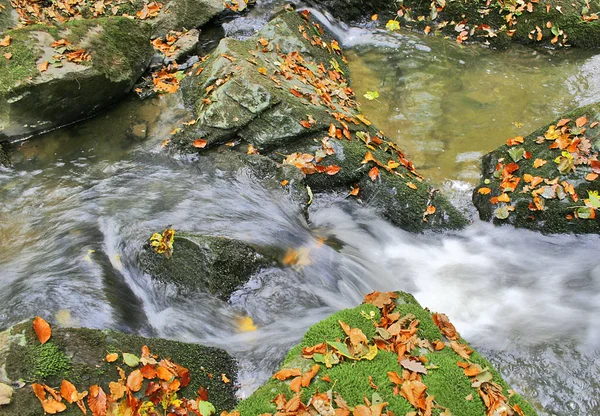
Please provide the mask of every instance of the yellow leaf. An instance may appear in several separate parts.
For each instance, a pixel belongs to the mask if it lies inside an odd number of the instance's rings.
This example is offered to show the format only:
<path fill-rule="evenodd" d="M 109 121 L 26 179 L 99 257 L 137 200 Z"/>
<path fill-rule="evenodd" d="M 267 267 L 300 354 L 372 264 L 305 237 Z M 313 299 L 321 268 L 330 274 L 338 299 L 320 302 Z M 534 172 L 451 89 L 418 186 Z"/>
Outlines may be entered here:
<path fill-rule="evenodd" d="M 238 333 L 239 332 L 249 332 L 256 331 L 257 329 L 251 317 L 247 316 L 243 317 L 240 317 L 236 318 L 236 324 Z"/>

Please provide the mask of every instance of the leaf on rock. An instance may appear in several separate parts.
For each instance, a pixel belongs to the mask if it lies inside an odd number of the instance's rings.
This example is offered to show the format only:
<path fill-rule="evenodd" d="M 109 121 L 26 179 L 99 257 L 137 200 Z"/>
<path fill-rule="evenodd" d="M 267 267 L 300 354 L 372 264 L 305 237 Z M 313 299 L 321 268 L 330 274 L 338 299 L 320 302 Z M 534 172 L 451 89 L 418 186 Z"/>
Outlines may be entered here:
<path fill-rule="evenodd" d="M 50 326 L 43 318 L 37 316 L 33 322 L 33 328 L 35 332 L 37 337 L 41 344 L 45 344 L 50 338 L 52 333 Z"/>
<path fill-rule="evenodd" d="M 12 387 L 6 384 L 2 383 L 0 383 L 0 406 L 9 404 L 12 400 L 13 392 L 14 391 Z"/>
<path fill-rule="evenodd" d="M 106 416 L 107 412 L 107 397 L 105 393 L 100 386 L 94 385 L 89 388 L 88 405 L 94 416 Z"/>
<path fill-rule="evenodd" d="M 424 365 L 419 361 L 417 361 L 409 359 L 405 359 L 401 361 L 400 360 L 400 365 L 406 369 L 417 373 L 423 374 L 427 374 L 427 371 Z"/>
<path fill-rule="evenodd" d="M 105 358 L 107 362 L 111 363 L 116 361 L 117 360 L 119 356 L 118 353 L 108 353 Z"/>
<path fill-rule="evenodd" d="M 207 140 L 201 139 L 197 139 L 192 143 L 193 147 L 198 148 L 205 148 L 208 143 Z"/>
<path fill-rule="evenodd" d="M 124 363 L 130 367 L 136 367 L 138 366 L 140 362 L 139 358 L 135 355 L 130 353 L 123 353 L 123 359 Z"/>
<path fill-rule="evenodd" d="M 372 181 L 375 181 L 379 176 L 379 171 L 378 167 L 374 166 L 369 172 L 368 175 Z"/>
<path fill-rule="evenodd" d="M 376 291 L 366 295 L 363 303 L 371 304 L 381 309 L 386 305 L 394 303 L 394 299 L 398 297 L 394 292 L 380 292 Z"/>
<path fill-rule="evenodd" d="M 286 369 L 283 369 L 274 374 L 272 377 L 279 380 L 285 380 L 292 377 L 301 376 L 302 374 L 301 370 L 300 368 L 296 368 L 288 369 L 290 368 Z"/>
<path fill-rule="evenodd" d="M 440 313 L 436 313 L 432 315 L 433 321 L 440 330 L 444 336 L 450 340 L 458 340 L 459 336 L 454 325 L 450 321 L 446 314 Z"/>

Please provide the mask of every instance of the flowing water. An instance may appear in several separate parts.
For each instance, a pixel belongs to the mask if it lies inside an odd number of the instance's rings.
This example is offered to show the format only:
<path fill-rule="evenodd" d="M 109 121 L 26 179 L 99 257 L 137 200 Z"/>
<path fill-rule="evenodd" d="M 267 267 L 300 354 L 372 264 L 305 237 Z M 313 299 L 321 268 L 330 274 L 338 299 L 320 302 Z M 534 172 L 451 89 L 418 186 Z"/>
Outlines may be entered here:
<path fill-rule="evenodd" d="M 464 232 L 413 236 L 380 219 L 370 207 L 335 197 L 315 198 L 308 223 L 282 189 L 267 189 L 247 171 L 228 172 L 206 156 L 194 161 L 167 156 L 160 145 L 175 123 L 190 119 L 176 95 L 141 102 L 131 100 L 94 119 L 22 143 L 13 154 L 14 168 L 0 170 L 0 326 L 4 327 L 38 314 L 58 323 L 115 329 L 223 347 L 240 359 L 243 394 L 247 394 L 267 379 L 290 347 L 298 341 L 309 326 L 337 310 L 357 305 L 372 290 L 407 290 L 425 306 L 448 314 L 463 336 L 498 366 L 505 378 L 545 415 L 600 415 L 600 324 L 600 264 L 597 259 L 600 236 L 547 236 L 508 227 L 494 227 L 476 220 Z M 525 134 L 563 111 L 597 97 L 599 57 L 572 52 L 555 56 L 519 49 L 500 53 L 477 46 L 462 48 L 441 39 L 410 34 L 390 35 L 373 29 L 330 27 L 344 32 L 356 92 L 379 91 L 379 101 L 360 100 L 367 116 L 404 147 L 423 172 L 447 191 L 461 208 L 474 218 L 474 210 L 469 202 L 471 185 L 477 180 L 477 158 L 513 135 Z M 177 230 L 228 236 L 259 244 L 303 248 L 311 262 L 299 269 L 265 269 L 234 294 L 229 304 L 203 294 L 183 296 L 171 287 L 155 283 L 139 269 L 138 255 L 149 234 L 170 224 Z M 246 314 L 252 317 L 259 330 L 239 334 L 235 319 Z M 246 36 L 260 24 L 250 19 L 236 26 Z M 324 239 L 336 244 L 319 244 Z"/>

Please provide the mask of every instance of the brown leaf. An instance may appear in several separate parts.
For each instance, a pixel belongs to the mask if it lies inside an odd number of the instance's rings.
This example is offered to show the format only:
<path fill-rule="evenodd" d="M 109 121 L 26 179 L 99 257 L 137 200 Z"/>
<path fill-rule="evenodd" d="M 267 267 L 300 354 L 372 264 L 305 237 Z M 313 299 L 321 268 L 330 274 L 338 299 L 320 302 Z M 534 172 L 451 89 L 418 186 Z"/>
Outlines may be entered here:
<path fill-rule="evenodd" d="M 401 361 L 400 360 L 400 365 L 406 369 L 417 373 L 423 374 L 427 374 L 427 371 L 424 365 L 420 362 L 409 359 L 405 359 Z"/>
<path fill-rule="evenodd" d="M 355 346 L 362 344 L 360 343 L 366 344 L 368 343 L 368 339 L 361 329 L 357 328 L 352 328 L 341 320 L 337 320 L 346 334 L 350 339 L 350 343 Z"/>
<path fill-rule="evenodd" d="M 341 167 L 336 165 L 328 165 L 325 171 L 326 174 L 331 175 L 336 175 L 341 169 Z"/>
<path fill-rule="evenodd" d="M 100 386 L 94 385 L 89 388 L 88 405 L 92 412 L 93 416 L 106 416 L 107 410 L 107 399 L 106 395 Z"/>
<path fill-rule="evenodd" d="M 460 356 L 465 359 L 468 360 L 470 355 L 473 351 L 470 347 L 464 344 L 461 344 L 455 341 L 451 341 L 450 343 L 450 347 Z"/>
<path fill-rule="evenodd" d="M 8 35 L 7 35 L 1 40 L 0 41 L 0 47 L 6 47 L 10 45 L 11 43 L 11 37 Z"/>
<path fill-rule="evenodd" d="M 296 376 L 290 383 L 290 390 L 297 393 L 300 391 L 302 384 L 302 377 L 300 376 Z"/>
<path fill-rule="evenodd" d="M 12 57 L 12 53 L 8 52 L 6 53 L 5 53 L 2 55 L 6 58 L 4 59 L 10 60 Z"/>
<path fill-rule="evenodd" d="M 44 62 L 38 65 L 38 68 L 40 72 L 44 72 L 48 70 L 49 64 L 49 62 L 48 61 L 44 61 Z"/>
<path fill-rule="evenodd" d="M 290 368 L 286 369 L 283 369 L 274 374 L 272 377 L 279 380 L 285 380 L 291 377 L 300 376 L 301 376 L 302 373 L 300 368 L 296 368 L 288 369 Z"/>
<path fill-rule="evenodd" d="M 155 366 L 150 364 L 145 364 L 140 370 L 141 373 L 143 378 L 148 379 L 153 379 L 157 377 L 157 371 Z"/>
<path fill-rule="evenodd" d="M 392 383 L 399 385 L 401 385 L 402 384 L 404 380 L 395 372 L 387 372 L 388 377 Z"/>
<path fill-rule="evenodd" d="M 37 336 L 37 337 L 41 344 L 46 343 L 50 338 L 52 332 L 49 324 L 41 317 L 37 316 L 33 322 L 33 328 Z"/>
<path fill-rule="evenodd" d="M 576 126 L 579 128 L 583 127 L 586 123 L 587 125 L 588 120 L 586 116 L 580 116 L 576 121 Z"/>
<path fill-rule="evenodd" d="M 110 398 L 111 402 L 115 402 L 123 398 L 127 390 L 126 386 L 121 382 L 110 382 L 109 384 Z"/>
<path fill-rule="evenodd" d="M 304 347 L 302 351 L 302 356 L 305 358 L 311 358 L 313 357 L 315 353 L 324 354 L 327 352 L 327 344 L 323 343 L 322 343 L 309 347 Z"/>
<path fill-rule="evenodd" d="M 394 292 L 380 292 L 376 291 L 366 295 L 363 303 L 371 304 L 381 309 L 386 305 L 394 303 L 394 299 L 398 297 Z"/>
<path fill-rule="evenodd" d="M 442 334 L 450 340 L 458 340 L 459 336 L 453 324 L 451 323 L 446 315 L 442 313 L 440 314 L 436 313 L 431 316 L 437 326 L 441 330 Z"/>
<path fill-rule="evenodd" d="M 300 120 L 300 122 L 299 122 L 303 127 L 308 129 L 312 127 L 311 123 L 309 121 L 305 120 Z"/>
<path fill-rule="evenodd" d="M 143 377 L 141 371 L 138 369 L 130 373 L 127 379 L 127 383 L 126 385 L 131 391 L 136 392 L 140 390 L 142 386 L 143 381 Z"/>
<path fill-rule="evenodd" d="M 420 381 L 416 380 L 407 380 L 402 383 L 400 391 L 401 395 L 406 399 L 416 408 L 424 411 L 427 407 L 426 394 L 427 386 Z"/>

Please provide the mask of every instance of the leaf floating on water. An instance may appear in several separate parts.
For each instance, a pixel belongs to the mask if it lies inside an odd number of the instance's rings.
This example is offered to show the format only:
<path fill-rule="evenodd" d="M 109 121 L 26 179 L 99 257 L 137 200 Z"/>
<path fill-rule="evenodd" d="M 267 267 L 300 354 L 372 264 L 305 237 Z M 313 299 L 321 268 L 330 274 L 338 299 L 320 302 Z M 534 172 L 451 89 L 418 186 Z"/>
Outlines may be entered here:
<path fill-rule="evenodd" d="M 257 328 L 253 321 L 251 317 L 247 316 L 243 316 L 245 317 L 240 317 L 236 318 L 236 328 L 238 332 L 250 332 L 255 331 L 258 329 Z"/>
<path fill-rule="evenodd" d="M 379 92 L 377 91 L 367 91 L 364 95 L 365 98 L 371 101 L 376 99 L 379 98 Z"/>
<path fill-rule="evenodd" d="M 35 332 L 37 337 L 41 344 L 45 344 L 51 337 L 52 331 L 49 324 L 41 317 L 37 316 L 33 322 L 33 328 Z"/>

